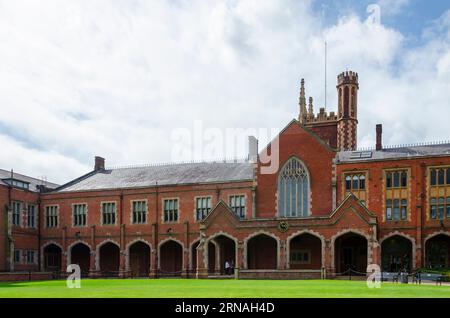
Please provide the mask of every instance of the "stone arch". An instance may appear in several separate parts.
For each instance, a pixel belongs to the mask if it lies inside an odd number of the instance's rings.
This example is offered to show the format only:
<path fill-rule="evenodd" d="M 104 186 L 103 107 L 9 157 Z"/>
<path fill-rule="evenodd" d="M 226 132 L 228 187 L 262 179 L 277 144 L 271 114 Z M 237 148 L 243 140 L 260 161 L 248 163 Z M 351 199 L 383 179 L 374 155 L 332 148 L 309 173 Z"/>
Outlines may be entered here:
<path fill-rule="evenodd" d="M 183 242 L 175 238 L 170 237 L 163 240 L 158 243 L 158 260 L 157 267 L 161 272 L 161 247 L 165 244 L 171 242 L 173 242 L 177 244 L 181 247 L 181 269 L 182 271 L 185 267 L 185 259 L 184 255 L 186 251 L 185 252 L 185 247 Z"/>
<path fill-rule="evenodd" d="M 40 257 L 41 263 L 40 261 L 41 267 L 41 271 L 44 270 L 45 270 L 45 250 L 48 246 L 52 245 L 56 246 L 60 249 L 61 253 L 60 267 L 63 263 L 63 257 L 68 255 L 67 254 L 66 252 L 60 244 L 52 240 L 50 241 L 48 241 L 42 245 L 41 246 L 41 252 Z M 60 268 L 60 270 L 65 271 L 65 269 Z"/>
<path fill-rule="evenodd" d="M 149 249 L 149 258 L 150 258 L 153 251 L 151 244 L 151 243 L 146 240 L 141 238 L 137 238 L 127 243 L 125 250 L 125 268 L 127 272 L 130 271 L 130 247 L 131 247 L 136 243 L 142 243 L 146 245 Z"/>
<path fill-rule="evenodd" d="M 291 268 L 290 267 L 290 259 L 289 261 L 290 253 L 290 246 L 291 240 L 301 235 L 305 234 L 309 234 L 318 238 L 321 242 L 321 267 L 325 267 L 325 260 L 326 242 L 324 236 L 317 232 L 312 230 L 304 229 L 305 230 L 300 230 L 293 233 L 289 236 L 288 237 L 286 241 L 286 261 L 287 269 Z"/>
<path fill-rule="evenodd" d="M 66 254 L 67 254 L 67 263 L 68 265 L 71 264 L 71 252 L 72 248 L 78 244 L 82 244 L 89 248 L 91 257 L 95 252 L 92 248 L 90 244 L 85 241 L 81 240 L 78 240 L 73 242 L 68 246 Z"/>
<path fill-rule="evenodd" d="M 446 236 L 450 238 L 450 232 L 442 230 L 438 230 L 440 231 L 436 231 L 431 234 L 430 234 L 424 239 L 423 248 L 423 262 L 424 266 L 427 266 L 428 255 L 427 246 L 428 241 L 436 237 L 441 235 Z M 449 262 L 450 264 L 450 261 Z"/>
<path fill-rule="evenodd" d="M 111 239 L 106 239 L 100 243 L 96 246 L 95 261 L 96 270 L 101 270 L 100 261 L 101 263 L 100 255 L 100 251 L 103 246 L 109 243 L 110 243 L 118 247 L 119 251 L 119 265 L 120 263 L 120 255 L 121 253 L 120 244 L 115 241 Z M 120 265 L 119 266 L 120 268 Z"/>
<path fill-rule="evenodd" d="M 417 264 L 416 259 L 416 239 L 411 236 L 405 233 L 404 233 L 397 230 L 392 232 L 391 232 L 384 236 L 379 240 L 379 244 L 381 249 L 380 253 L 382 253 L 382 243 L 386 240 L 393 237 L 398 236 L 402 237 L 410 241 L 411 243 L 412 249 L 411 253 L 412 253 L 411 259 L 412 257 L 412 269 L 415 269 Z"/>
<path fill-rule="evenodd" d="M 234 256 L 235 258 L 235 267 L 239 268 L 242 267 L 238 263 L 239 258 L 238 255 L 238 246 L 239 242 L 238 239 L 228 233 L 224 231 L 220 231 L 215 233 L 208 237 L 205 241 L 205 246 L 208 248 L 205 248 L 204 253 L 204 263 L 206 266 L 206 268 L 209 268 L 209 249 L 208 247 L 210 242 L 214 241 L 217 243 L 214 245 L 221 245 L 214 239 L 216 239 L 221 236 L 225 237 L 230 240 L 234 242 L 235 250 Z M 215 264 L 220 268 L 221 267 L 220 256 L 219 258 L 216 254 L 216 263 L 218 258 L 219 260 L 219 264 Z"/>
<path fill-rule="evenodd" d="M 95 251 L 92 248 L 90 244 L 86 242 L 81 240 L 78 240 L 73 242 L 68 246 L 67 253 L 67 265 L 71 264 L 73 260 L 72 259 L 72 251 L 74 247 L 78 245 L 82 245 L 86 247 L 89 251 L 89 264 L 83 264 L 85 270 L 90 270 L 91 268 L 90 264 L 91 264 L 92 257 L 96 256 L 95 255 Z M 80 269 L 83 271 L 83 268 Z"/>
<path fill-rule="evenodd" d="M 243 242 L 244 242 L 243 247 L 244 247 L 243 252 L 243 258 L 244 268 L 248 270 L 248 252 L 249 252 L 248 248 L 248 244 L 250 240 L 258 236 L 263 235 L 273 238 L 276 242 L 276 267 L 280 269 L 280 254 L 281 242 L 279 237 L 272 233 L 264 230 L 259 230 L 249 235 L 245 238 Z"/>
<path fill-rule="evenodd" d="M 336 240 L 345 235 L 350 233 L 351 234 L 355 234 L 364 237 L 367 241 L 367 264 L 371 264 L 372 262 L 372 250 L 370 245 L 371 243 L 371 239 L 370 235 L 358 229 L 346 229 L 338 232 L 334 235 L 332 236 L 331 241 L 331 266 L 336 272 L 335 260 L 336 262 L 336 257 L 335 253 L 336 245 L 335 247 Z"/>

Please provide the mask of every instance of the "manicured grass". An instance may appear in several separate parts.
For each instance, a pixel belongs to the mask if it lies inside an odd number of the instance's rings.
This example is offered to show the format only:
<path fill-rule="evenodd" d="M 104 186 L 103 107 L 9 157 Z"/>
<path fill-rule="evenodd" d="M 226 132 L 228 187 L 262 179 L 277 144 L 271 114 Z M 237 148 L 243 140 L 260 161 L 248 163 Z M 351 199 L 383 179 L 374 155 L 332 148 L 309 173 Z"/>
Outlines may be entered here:
<path fill-rule="evenodd" d="M 81 289 L 67 289 L 65 280 L 51 281 L 0 283 L 0 298 L 13 297 L 31 298 L 38 297 L 62 298 L 69 297 L 91 298 L 100 297 L 135 297 L 158 298 L 170 297 L 179 298 L 200 298 L 204 297 L 217 298 L 246 297 L 267 298 L 278 298 L 282 297 L 295 298 L 322 297 L 331 297 L 335 298 L 348 297 L 431 297 L 435 298 L 440 297 L 450 298 L 450 286 L 421 285 L 384 283 L 380 289 L 369 289 L 364 281 L 316 280 L 281 281 L 277 280 L 211 280 L 179 279 L 94 279 L 83 279 L 81 283 Z"/>

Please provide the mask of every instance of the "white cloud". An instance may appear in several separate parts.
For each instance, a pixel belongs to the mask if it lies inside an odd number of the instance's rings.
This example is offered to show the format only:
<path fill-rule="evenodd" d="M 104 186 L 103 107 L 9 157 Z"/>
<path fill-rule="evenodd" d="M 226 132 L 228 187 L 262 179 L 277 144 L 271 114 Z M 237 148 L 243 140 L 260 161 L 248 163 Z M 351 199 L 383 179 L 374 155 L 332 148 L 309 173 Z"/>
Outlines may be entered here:
<path fill-rule="evenodd" d="M 94 155 L 105 155 L 108 164 L 116 165 L 177 160 L 186 158 L 172 158 L 171 132 L 177 127 L 192 128 L 195 120 L 202 120 L 204 127 L 281 128 L 297 115 L 298 88 L 300 77 L 306 78 L 307 94 L 314 97 L 316 110 L 324 104 L 323 83 L 323 42 L 327 40 L 329 53 L 328 110 L 336 110 L 335 76 L 347 67 L 360 73 L 359 137 L 361 146 L 373 145 L 375 123 L 384 123 L 385 144 L 449 138 L 450 128 L 446 123 L 449 94 L 449 19 L 445 15 L 424 33 L 425 45 L 411 49 L 403 47 L 403 34 L 382 25 L 375 25 L 351 14 L 341 17 L 335 25 L 323 26 L 308 2 L 289 0 L 191 1 L 133 1 L 121 2 L 83 0 L 67 2 L 53 0 L 37 1 L 0 1 L 0 60 L 2 64 L 0 75 L 0 133 L 7 139 L 8 155 L 0 155 L 0 167 L 36 175 L 47 174 L 50 181 L 64 182 L 90 170 Z"/>
<path fill-rule="evenodd" d="M 378 0 L 378 4 L 380 7 L 381 11 L 381 15 L 392 16 L 398 15 L 398 14 L 402 13 L 403 9 L 409 5 L 410 4 L 410 0 Z"/>

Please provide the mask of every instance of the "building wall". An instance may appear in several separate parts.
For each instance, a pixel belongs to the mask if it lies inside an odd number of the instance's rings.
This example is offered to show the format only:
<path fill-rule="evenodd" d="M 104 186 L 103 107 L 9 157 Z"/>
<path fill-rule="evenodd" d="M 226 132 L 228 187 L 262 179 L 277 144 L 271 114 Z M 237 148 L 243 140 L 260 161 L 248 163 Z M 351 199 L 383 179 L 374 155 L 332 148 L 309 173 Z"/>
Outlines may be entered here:
<path fill-rule="evenodd" d="M 304 163 L 309 171 L 310 179 L 310 187 L 311 191 L 310 202 L 311 216 L 328 215 L 332 209 L 332 164 L 336 153 L 332 149 L 327 146 L 314 135 L 303 128 L 298 123 L 293 122 L 279 135 L 279 165 L 280 169 L 290 157 L 296 157 Z M 275 173 L 266 174 L 262 173 L 262 167 L 266 165 L 261 164 L 258 170 L 256 195 L 257 199 L 256 206 L 256 216 L 267 218 L 278 216 L 277 205 L 277 187 L 278 169 Z"/>
<path fill-rule="evenodd" d="M 0 272 L 8 270 L 7 257 L 9 254 L 7 250 L 8 246 L 7 244 L 8 240 L 7 225 L 8 201 L 8 188 L 4 186 L 0 186 Z"/>
<path fill-rule="evenodd" d="M 337 165 L 337 171 L 338 201 L 343 200 L 346 194 L 344 179 L 345 173 L 366 172 L 367 206 L 369 210 L 377 215 L 378 227 L 378 239 L 381 241 L 390 236 L 395 235 L 400 235 L 409 239 L 413 244 L 415 250 L 415 260 L 417 265 L 423 265 L 424 249 L 424 244 L 426 239 L 433 234 L 443 231 L 449 234 L 450 219 L 444 218 L 443 221 L 430 219 L 429 212 L 429 168 L 437 166 L 450 166 L 450 157 L 422 157 L 424 158 L 347 163 Z M 386 219 L 386 187 L 384 172 L 390 170 L 408 170 L 408 205 L 407 220 L 403 220 L 395 221 Z"/>
<path fill-rule="evenodd" d="M 2 249 L 0 252 L 0 270 L 7 270 L 12 269 L 16 271 L 29 270 L 38 270 L 39 233 L 38 229 L 39 193 L 15 188 L 11 189 L 11 201 L 20 202 L 22 205 L 20 225 L 13 225 L 10 219 L 8 222 L 8 217 L 11 218 L 11 213 L 8 214 L 8 208 L 10 203 L 9 190 L 7 186 L 0 186 L 0 203 L 2 215 L 0 223 L 0 229 L 2 234 L 0 237 L 0 242 Z M 27 227 L 27 217 L 28 213 L 27 208 L 28 204 L 32 204 L 36 206 L 36 219 L 34 228 Z M 21 259 L 18 263 L 14 261 L 13 268 L 10 268 L 9 257 L 14 258 L 14 250 L 21 250 Z M 34 251 L 34 262 L 28 263 L 26 256 L 27 251 Z M 8 231 L 10 231 L 13 245 L 9 245 Z"/>

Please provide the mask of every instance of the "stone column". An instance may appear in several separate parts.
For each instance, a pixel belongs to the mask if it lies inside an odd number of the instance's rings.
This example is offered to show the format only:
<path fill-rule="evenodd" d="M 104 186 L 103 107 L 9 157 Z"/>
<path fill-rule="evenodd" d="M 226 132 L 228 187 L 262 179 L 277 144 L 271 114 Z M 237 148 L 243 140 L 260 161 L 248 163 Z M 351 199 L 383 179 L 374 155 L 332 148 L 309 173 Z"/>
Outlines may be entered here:
<path fill-rule="evenodd" d="M 284 240 L 280 240 L 279 245 L 279 249 L 278 254 L 279 252 L 279 262 L 277 265 L 277 269 L 282 270 L 287 269 L 287 265 L 288 257 L 286 253 L 286 241 Z"/>
<path fill-rule="evenodd" d="M 126 259 L 127 257 L 126 252 L 125 250 L 121 250 L 120 253 L 119 274 L 119 277 L 123 278 L 127 278 L 128 276 L 128 272 L 126 268 Z"/>
<path fill-rule="evenodd" d="M 94 278 L 98 277 L 99 275 L 100 268 L 99 267 L 99 262 L 97 262 L 96 257 L 96 251 L 94 250 L 92 250 L 90 254 L 90 264 L 89 273 L 89 277 Z"/>
<path fill-rule="evenodd" d="M 208 276 L 208 269 L 206 265 L 205 258 L 207 253 L 206 253 L 205 249 L 209 247 L 205 239 L 202 237 L 198 246 L 197 248 L 196 259 L 197 266 L 196 271 L 196 277 L 197 279 L 202 278 L 207 278 Z M 201 235 L 202 236 L 202 232 Z"/>
<path fill-rule="evenodd" d="M 238 279 L 240 274 L 241 273 L 239 273 L 241 269 L 245 268 L 244 259 L 244 251 L 243 242 L 239 240 L 236 248 L 237 248 L 237 256 L 235 267 L 235 278 Z"/>

